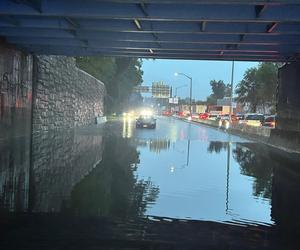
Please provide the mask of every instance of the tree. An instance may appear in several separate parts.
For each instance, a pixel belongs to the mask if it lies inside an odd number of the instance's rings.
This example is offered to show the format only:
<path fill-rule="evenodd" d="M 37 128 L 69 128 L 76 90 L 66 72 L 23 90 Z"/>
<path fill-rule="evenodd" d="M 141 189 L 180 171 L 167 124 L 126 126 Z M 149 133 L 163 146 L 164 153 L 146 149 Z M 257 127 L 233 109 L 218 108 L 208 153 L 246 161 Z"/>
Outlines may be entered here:
<path fill-rule="evenodd" d="M 226 96 L 230 96 L 231 90 L 231 89 L 229 84 L 226 85 L 222 80 L 217 81 L 215 80 L 211 80 L 210 83 L 212 91 L 212 93 L 211 95 L 207 97 L 207 103 L 212 104 L 216 104 L 218 98 L 219 99 L 223 99 L 225 95 Z"/>
<path fill-rule="evenodd" d="M 269 105 L 275 107 L 276 103 L 276 91 L 278 80 L 278 64 L 274 63 L 268 63 L 270 62 L 266 63 L 261 63 L 258 68 L 257 75 L 257 80 L 259 84 L 260 88 L 259 87 L 260 92 L 259 95 L 261 99 L 261 103 L 264 109 L 265 109 L 265 105 Z"/>
<path fill-rule="evenodd" d="M 121 112 L 123 107 L 126 106 L 125 104 L 128 100 L 134 86 L 136 86 L 142 83 L 142 79 L 143 71 L 141 70 L 142 62 L 139 58 L 97 57 L 77 57 L 76 60 L 77 66 L 95 77 L 100 80 L 105 84 L 108 96 L 106 105 L 108 113 L 117 112 Z"/>
<path fill-rule="evenodd" d="M 234 92 L 237 94 L 237 101 L 241 102 L 244 106 L 249 104 L 252 112 L 256 112 L 258 105 L 261 105 L 264 109 L 266 105 L 275 106 L 276 98 L 277 74 L 278 69 L 278 65 L 274 63 L 260 63 L 257 68 L 255 67 L 247 69 L 241 82 L 239 82 Z"/>
<path fill-rule="evenodd" d="M 211 83 L 210 84 L 212 89 L 212 94 L 216 99 L 220 99 L 224 98 L 225 94 L 225 92 L 226 86 L 222 80 L 216 81 L 217 80 L 213 80 L 209 82 Z"/>
<path fill-rule="evenodd" d="M 257 107 L 259 103 L 258 89 L 257 76 L 257 68 L 252 67 L 254 68 L 247 69 L 242 80 L 236 87 L 235 93 L 239 96 L 236 97 L 237 101 L 243 104 L 244 107 L 248 102 L 250 104 L 250 108 L 252 112 L 256 112 Z"/>

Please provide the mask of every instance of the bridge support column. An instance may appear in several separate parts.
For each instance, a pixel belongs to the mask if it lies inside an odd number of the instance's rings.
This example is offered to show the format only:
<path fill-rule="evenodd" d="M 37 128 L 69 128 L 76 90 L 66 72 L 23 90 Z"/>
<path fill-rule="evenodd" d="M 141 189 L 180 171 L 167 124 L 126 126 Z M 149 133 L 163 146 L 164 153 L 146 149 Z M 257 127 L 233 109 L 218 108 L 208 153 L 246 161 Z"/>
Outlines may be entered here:
<path fill-rule="evenodd" d="M 272 133 L 272 139 L 283 140 L 287 143 L 293 145 L 293 148 L 297 147 L 299 150 L 300 142 L 300 62 L 294 62 L 285 65 L 279 69 L 279 75 L 277 105 L 277 127 Z"/>

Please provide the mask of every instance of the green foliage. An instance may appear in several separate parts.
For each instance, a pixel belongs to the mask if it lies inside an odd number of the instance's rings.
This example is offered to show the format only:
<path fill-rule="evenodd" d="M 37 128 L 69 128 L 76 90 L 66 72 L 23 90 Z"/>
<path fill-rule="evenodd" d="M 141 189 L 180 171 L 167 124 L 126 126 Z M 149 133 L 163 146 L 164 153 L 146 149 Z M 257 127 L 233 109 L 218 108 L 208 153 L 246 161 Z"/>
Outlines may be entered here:
<path fill-rule="evenodd" d="M 210 104 L 216 104 L 217 100 L 218 99 L 222 99 L 226 96 L 230 96 L 231 92 L 231 89 L 229 84 L 226 85 L 222 80 L 217 81 L 215 80 L 211 80 L 210 83 L 212 89 L 212 93 L 211 95 L 207 97 L 207 103 Z"/>
<path fill-rule="evenodd" d="M 264 106 L 269 105 L 274 106 L 276 101 L 276 95 L 277 77 L 278 65 L 274 63 L 260 63 L 257 68 L 254 67 L 249 69 L 245 72 L 244 77 L 240 83 L 236 86 L 235 92 L 237 95 L 236 99 L 244 105 L 249 104 L 252 112 L 256 112 L 257 106 L 260 105 Z"/>
<path fill-rule="evenodd" d="M 132 88 L 142 83 L 142 79 L 143 71 L 141 70 L 142 62 L 140 59 L 134 58 L 92 57 L 77 57 L 76 62 L 78 67 L 92 75 L 103 82 L 106 87 L 108 96 L 106 105 L 107 113 L 121 112 L 129 97 L 132 91 Z"/>

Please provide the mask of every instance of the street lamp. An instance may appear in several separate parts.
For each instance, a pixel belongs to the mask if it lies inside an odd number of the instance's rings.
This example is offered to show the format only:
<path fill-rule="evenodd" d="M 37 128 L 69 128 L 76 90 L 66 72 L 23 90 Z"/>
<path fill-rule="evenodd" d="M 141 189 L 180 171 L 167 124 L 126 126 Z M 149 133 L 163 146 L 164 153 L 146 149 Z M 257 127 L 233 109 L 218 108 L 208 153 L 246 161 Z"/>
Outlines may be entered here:
<path fill-rule="evenodd" d="M 177 73 L 176 71 L 175 76 L 181 75 L 184 76 L 190 80 L 190 103 L 189 107 L 190 106 L 189 108 L 190 112 L 190 116 L 192 116 L 192 77 L 189 76 L 183 73 Z"/>
<path fill-rule="evenodd" d="M 232 66 L 231 79 L 231 83 L 230 87 L 231 85 L 230 101 L 230 106 L 229 121 L 231 127 L 232 121 L 233 107 L 232 103 L 233 97 L 233 86 L 234 70 L 234 61 L 232 61 Z"/>

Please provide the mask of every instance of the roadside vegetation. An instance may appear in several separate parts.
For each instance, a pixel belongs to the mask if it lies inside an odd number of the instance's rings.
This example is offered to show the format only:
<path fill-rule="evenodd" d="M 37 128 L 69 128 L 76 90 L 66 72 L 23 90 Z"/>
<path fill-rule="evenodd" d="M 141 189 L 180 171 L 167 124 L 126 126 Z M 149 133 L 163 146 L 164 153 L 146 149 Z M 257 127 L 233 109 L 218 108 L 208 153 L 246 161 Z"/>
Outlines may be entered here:
<path fill-rule="evenodd" d="M 237 96 L 236 100 L 244 105 L 249 105 L 251 112 L 256 112 L 259 105 L 265 110 L 266 107 L 270 107 L 275 110 L 276 101 L 277 81 L 277 74 L 279 65 L 275 63 L 259 63 L 258 67 L 254 67 L 250 68 L 246 71 L 242 80 L 236 87 L 235 92 Z"/>
<path fill-rule="evenodd" d="M 217 80 L 212 80 L 211 79 L 210 84 L 212 90 L 212 94 L 211 95 L 207 97 L 207 103 L 211 105 L 215 105 L 217 103 L 217 99 L 222 99 L 225 97 L 230 97 L 231 91 L 231 89 L 230 84 L 226 84 L 221 80 L 215 81 Z"/>
<path fill-rule="evenodd" d="M 267 63 L 260 63 L 257 67 L 253 67 L 246 70 L 244 74 L 243 78 L 237 85 L 235 89 L 235 100 L 243 105 L 248 107 L 250 112 L 256 112 L 259 106 L 264 110 L 268 108 L 275 111 L 276 100 L 277 82 L 277 75 L 279 64 L 266 62 Z M 207 104 L 215 105 L 217 103 L 217 99 L 221 99 L 225 97 L 230 97 L 231 89 L 230 84 L 226 84 L 221 80 L 211 80 L 210 83 L 212 91 L 211 95 L 207 97 Z"/>
<path fill-rule="evenodd" d="M 103 57 L 96 56 L 92 57 L 77 57 L 76 62 L 78 67 L 92 75 L 103 82 L 105 84 L 107 92 L 106 105 L 106 114 L 120 113 L 127 102 L 132 91 L 133 87 L 140 85 L 142 81 L 143 72 L 141 68 L 142 64 L 142 60 L 137 58 L 129 58 L 107 57 Z"/>

